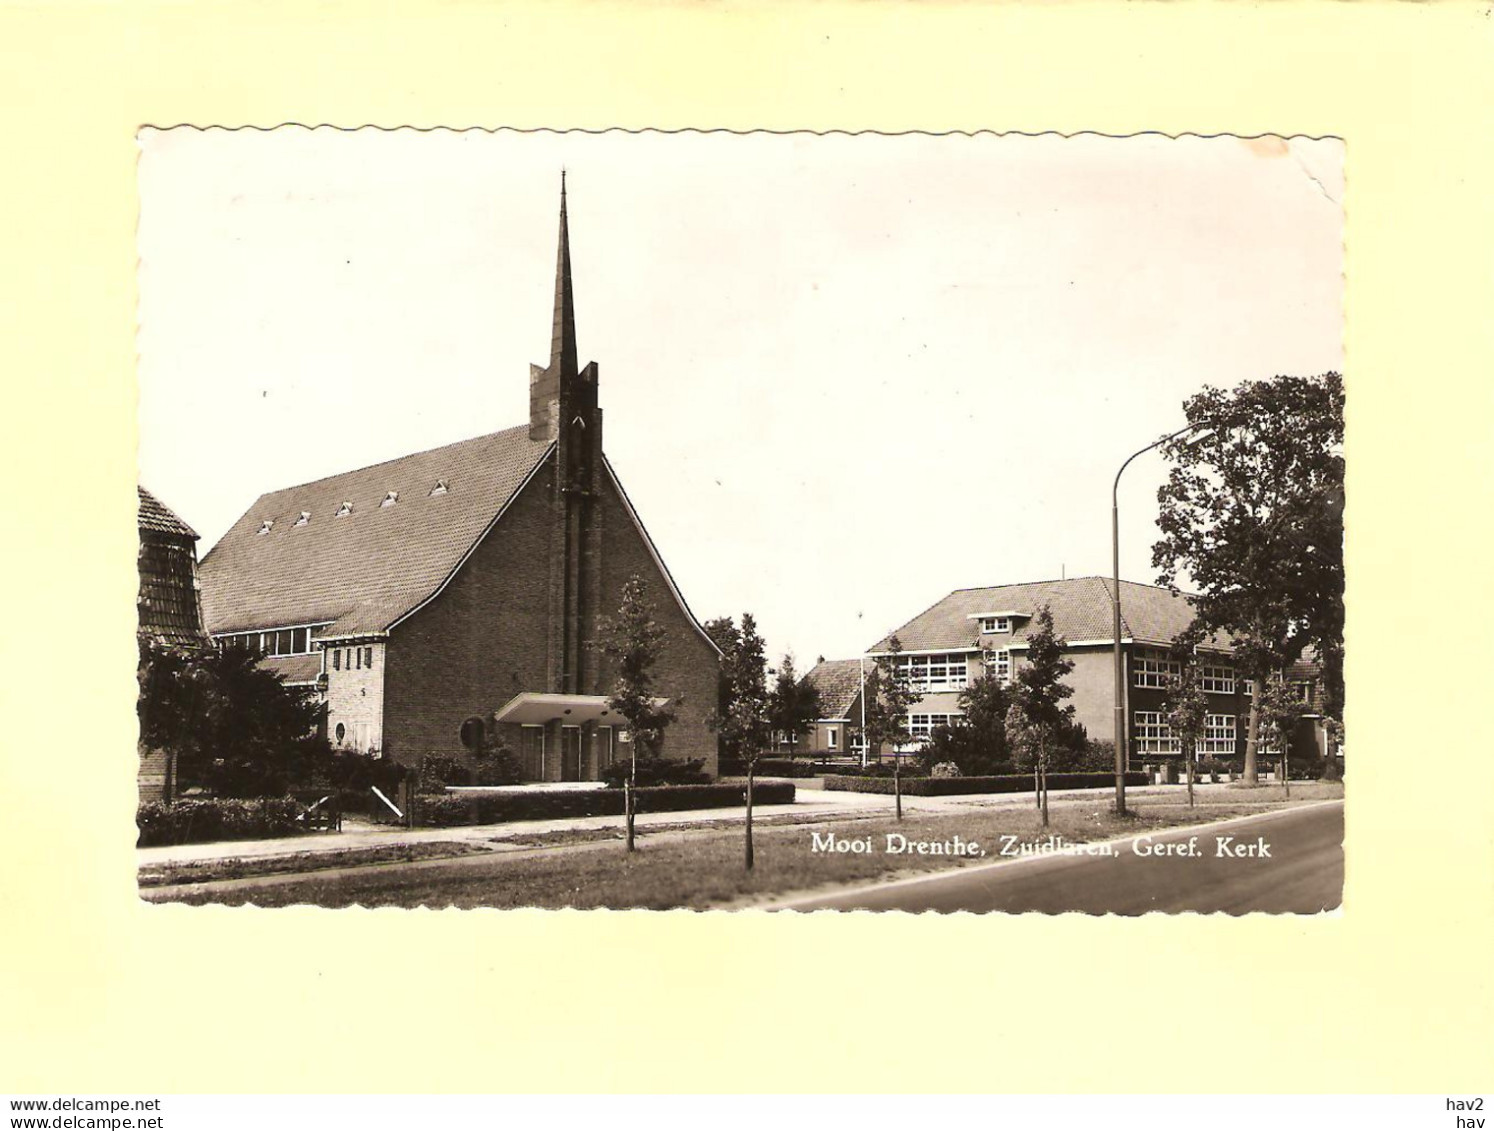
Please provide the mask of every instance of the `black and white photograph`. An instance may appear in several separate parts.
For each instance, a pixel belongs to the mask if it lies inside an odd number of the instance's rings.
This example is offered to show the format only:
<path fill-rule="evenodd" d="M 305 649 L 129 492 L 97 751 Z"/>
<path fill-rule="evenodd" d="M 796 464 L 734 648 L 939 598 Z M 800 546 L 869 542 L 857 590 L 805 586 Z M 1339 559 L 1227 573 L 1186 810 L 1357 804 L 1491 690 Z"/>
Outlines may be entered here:
<path fill-rule="evenodd" d="M 1338 915 L 1345 873 L 1344 142 L 1329 136 L 787 133 L 182 127 L 138 132 L 138 893 L 152 903 L 343 907 L 837 912 Z"/>

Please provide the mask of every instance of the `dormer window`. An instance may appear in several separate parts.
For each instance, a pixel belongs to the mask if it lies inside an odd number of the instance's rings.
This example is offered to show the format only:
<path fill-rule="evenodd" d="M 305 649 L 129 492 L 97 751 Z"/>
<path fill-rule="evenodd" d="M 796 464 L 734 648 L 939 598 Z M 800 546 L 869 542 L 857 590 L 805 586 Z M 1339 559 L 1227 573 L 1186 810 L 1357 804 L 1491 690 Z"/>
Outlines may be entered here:
<path fill-rule="evenodd" d="M 390 507 L 397 503 L 399 495 L 398 491 L 394 490 L 389 490 L 379 506 L 384 507 Z"/>
<path fill-rule="evenodd" d="M 257 532 L 260 535 L 268 534 L 271 530 L 274 524 L 274 519 L 265 519 Z"/>
<path fill-rule="evenodd" d="M 311 516 L 309 511 L 301 511 L 293 526 L 300 527 L 308 524 Z"/>
<path fill-rule="evenodd" d="M 444 479 L 438 479 L 430 492 L 430 496 L 437 496 L 446 494 L 448 491 L 448 480 Z"/>
<path fill-rule="evenodd" d="M 349 501 L 344 501 L 340 506 L 336 512 L 336 517 L 342 517 L 350 515 L 353 510 L 353 504 Z"/>
<path fill-rule="evenodd" d="M 1007 616 L 982 616 L 980 620 L 980 631 L 987 634 L 1002 633 L 1009 633 L 1011 629 L 1011 618 Z"/>

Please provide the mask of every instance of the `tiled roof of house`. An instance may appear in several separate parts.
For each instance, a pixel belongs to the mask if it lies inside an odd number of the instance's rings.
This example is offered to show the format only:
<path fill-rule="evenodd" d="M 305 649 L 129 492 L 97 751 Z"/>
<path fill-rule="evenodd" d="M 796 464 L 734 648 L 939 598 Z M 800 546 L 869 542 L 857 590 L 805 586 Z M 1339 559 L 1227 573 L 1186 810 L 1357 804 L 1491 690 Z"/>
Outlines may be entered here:
<path fill-rule="evenodd" d="M 320 653 L 275 657 L 264 657 L 259 664 L 262 668 L 275 672 L 287 683 L 307 683 L 315 681 L 321 672 L 322 657 Z"/>
<path fill-rule="evenodd" d="M 809 672 L 807 677 L 820 693 L 820 717 L 826 719 L 840 719 L 848 717 L 848 713 L 861 687 L 861 665 L 858 659 L 828 661 L 822 660 Z"/>
<path fill-rule="evenodd" d="M 214 633 L 266 627 L 329 623 L 316 635 L 335 636 L 382 631 L 437 592 L 551 448 L 549 442 L 529 440 L 527 425 L 514 428 L 263 495 L 243 515 L 203 559 L 199 568 L 206 628 Z M 381 505 L 391 492 L 398 494 L 390 506 Z M 443 493 L 432 494 L 439 481 L 446 485 Z"/>
<path fill-rule="evenodd" d="M 1050 607 L 1056 633 L 1071 642 L 1113 640 L 1112 579 L 1094 576 L 982 588 L 957 590 L 895 631 L 905 651 L 978 648 L 979 642 L 978 614 L 1016 612 L 1033 618 L 1043 604 Z M 1166 644 L 1183 632 L 1194 618 L 1189 596 L 1153 586 L 1121 581 L 1122 638 Z M 1015 622 L 1011 639 L 1015 644 L 1024 641 L 1034 622 L 1028 618 Z M 871 652 L 885 651 L 890 636 L 872 645 Z M 1210 642 L 1216 647 L 1227 646 L 1221 638 Z"/>
<path fill-rule="evenodd" d="M 137 485 L 138 501 L 138 525 L 140 530 L 181 536 L 195 541 L 198 537 L 197 533 L 145 488 Z"/>

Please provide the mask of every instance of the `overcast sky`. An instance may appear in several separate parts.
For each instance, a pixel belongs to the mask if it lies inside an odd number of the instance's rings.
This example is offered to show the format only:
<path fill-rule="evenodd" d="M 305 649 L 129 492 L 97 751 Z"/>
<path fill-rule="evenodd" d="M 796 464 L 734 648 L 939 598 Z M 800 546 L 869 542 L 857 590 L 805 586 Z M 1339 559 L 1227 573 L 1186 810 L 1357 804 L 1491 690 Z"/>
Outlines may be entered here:
<path fill-rule="evenodd" d="M 1343 146 L 1338 141 L 1132 138 L 356 132 L 144 130 L 140 168 L 140 480 L 201 533 L 203 554 L 261 493 L 526 422 L 529 363 L 548 361 L 559 173 L 566 167 L 580 360 L 599 362 L 608 455 L 698 618 L 753 611 L 775 656 L 791 648 L 802 663 L 854 655 L 955 588 L 1110 573 L 1109 484 L 1124 457 L 1183 422 L 1181 402 L 1205 385 L 1341 368 Z M 1162 460 L 1153 453 L 1131 465 L 1122 488 L 1122 576 L 1148 583 Z"/>

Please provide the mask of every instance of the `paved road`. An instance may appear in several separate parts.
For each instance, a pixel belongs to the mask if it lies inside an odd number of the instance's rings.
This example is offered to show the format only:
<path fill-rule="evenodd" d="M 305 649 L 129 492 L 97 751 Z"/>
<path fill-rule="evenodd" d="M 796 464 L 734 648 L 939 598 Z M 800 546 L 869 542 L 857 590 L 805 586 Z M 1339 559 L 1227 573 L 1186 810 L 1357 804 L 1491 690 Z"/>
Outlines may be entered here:
<path fill-rule="evenodd" d="M 1118 842 L 1113 856 L 1047 855 L 974 865 L 933 875 L 781 903 L 774 909 L 1047 912 L 1073 911 L 1137 915 L 1152 911 L 1315 913 L 1341 905 L 1343 878 L 1343 801 L 1297 807 L 1193 829 L 1163 830 L 1147 839 Z M 1216 841 L 1229 836 L 1228 849 L 1265 843 L 1270 856 L 1220 855 Z M 1173 855 L 1188 849 L 1192 837 L 1195 855 Z"/>

